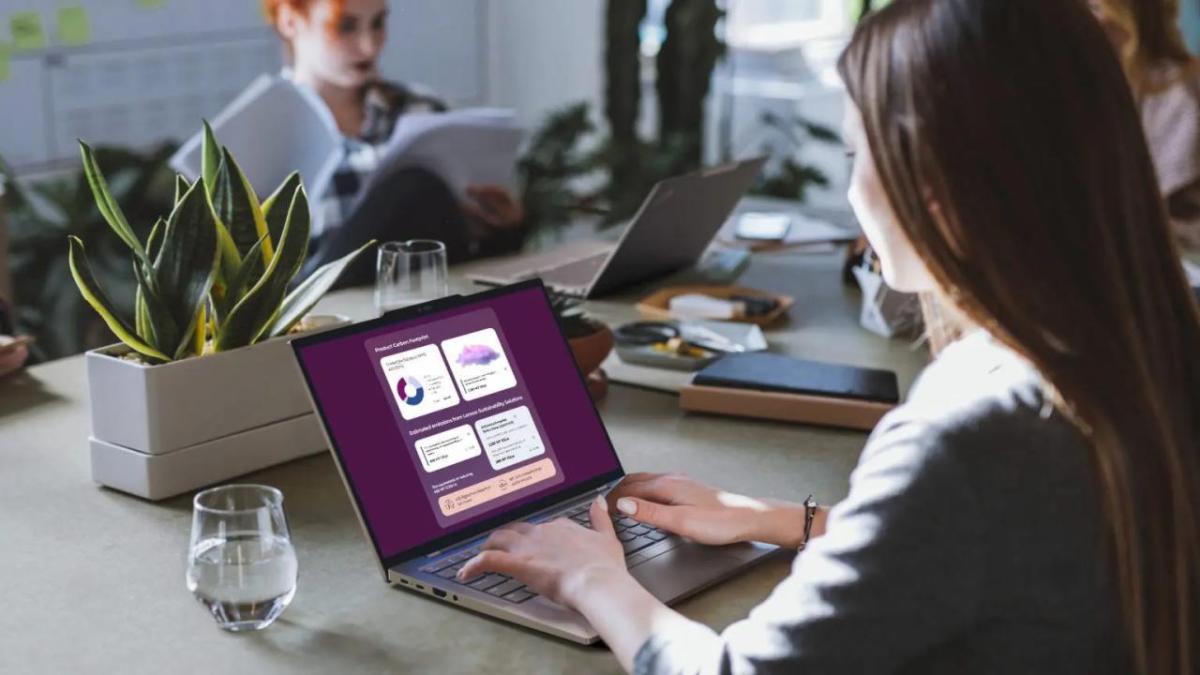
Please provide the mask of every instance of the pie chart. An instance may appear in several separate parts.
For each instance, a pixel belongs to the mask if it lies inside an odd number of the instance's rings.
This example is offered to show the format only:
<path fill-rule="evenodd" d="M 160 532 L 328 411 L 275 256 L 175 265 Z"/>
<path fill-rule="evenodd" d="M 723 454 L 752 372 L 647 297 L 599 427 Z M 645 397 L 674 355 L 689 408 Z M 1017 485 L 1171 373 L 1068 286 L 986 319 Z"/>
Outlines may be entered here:
<path fill-rule="evenodd" d="M 411 406 L 417 406 L 423 401 L 425 393 L 424 389 L 419 380 L 411 376 L 405 376 L 398 380 L 396 386 L 397 395 L 404 404 Z"/>

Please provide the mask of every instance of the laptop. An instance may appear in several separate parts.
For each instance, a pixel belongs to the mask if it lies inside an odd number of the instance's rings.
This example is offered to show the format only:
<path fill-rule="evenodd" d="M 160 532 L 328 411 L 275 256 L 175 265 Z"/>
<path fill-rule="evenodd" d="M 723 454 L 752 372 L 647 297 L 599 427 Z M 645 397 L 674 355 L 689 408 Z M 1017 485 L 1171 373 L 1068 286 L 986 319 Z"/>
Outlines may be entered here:
<path fill-rule="evenodd" d="M 558 293 L 588 299 L 639 282 L 665 275 L 694 265 L 701 257 L 738 203 L 760 174 L 766 158 L 754 158 L 664 180 L 655 185 L 617 242 L 579 241 L 545 253 L 513 257 L 481 265 L 466 274 L 472 280 L 483 285 L 501 285 L 528 278 L 540 278 Z"/>
<path fill-rule="evenodd" d="M 387 313 L 377 319 L 290 341 L 340 473 L 387 582 L 400 588 L 579 643 L 595 643 L 598 634 L 581 615 L 534 593 L 517 580 L 493 573 L 458 582 L 455 575 L 494 529 L 515 522 L 568 518 L 587 526 L 589 504 L 620 482 L 625 473 L 553 313 L 542 282 L 533 280 L 468 296 L 455 296 Z M 663 602 L 672 603 L 715 583 L 774 553 L 777 547 L 754 543 L 719 547 L 701 546 L 612 512 L 631 574 Z"/>

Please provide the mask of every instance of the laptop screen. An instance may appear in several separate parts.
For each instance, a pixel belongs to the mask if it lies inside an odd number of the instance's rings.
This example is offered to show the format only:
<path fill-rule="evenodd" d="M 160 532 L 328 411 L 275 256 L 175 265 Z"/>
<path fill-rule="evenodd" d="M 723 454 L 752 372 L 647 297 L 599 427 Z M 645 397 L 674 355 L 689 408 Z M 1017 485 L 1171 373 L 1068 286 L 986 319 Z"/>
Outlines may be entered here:
<path fill-rule="evenodd" d="M 540 284 L 532 282 L 400 312 L 333 332 L 295 340 L 293 346 L 362 517 L 382 561 L 386 566 L 438 549 L 577 492 L 581 493 L 620 476 L 620 464 Z"/>

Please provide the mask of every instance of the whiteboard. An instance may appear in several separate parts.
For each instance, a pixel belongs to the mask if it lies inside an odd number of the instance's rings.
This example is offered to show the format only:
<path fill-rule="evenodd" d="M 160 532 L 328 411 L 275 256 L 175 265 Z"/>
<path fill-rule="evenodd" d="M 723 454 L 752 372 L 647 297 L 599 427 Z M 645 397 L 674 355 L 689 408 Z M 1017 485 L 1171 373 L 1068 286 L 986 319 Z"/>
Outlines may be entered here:
<path fill-rule="evenodd" d="M 258 0 L 0 0 L 0 46 L 0 80 L 0 154 L 20 172 L 51 170 L 78 162 L 77 138 L 93 144 L 146 149 L 166 140 L 180 141 L 194 134 L 202 118 L 212 118 L 260 73 L 279 71 L 284 53 L 276 34 L 264 24 Z M 389 79 L 424 84 L 455 105 L 479 103 L 485 99 L 486 0 L 392 0 L 388 47 L 381 59 L 381 72 Z M 12 49 L 14 19 L 27 22 L 31 13 L 37 16 L 45 43 L 22 51 Z M 80 14 L 86 15 L 86 41 L 80 42 Z"/>

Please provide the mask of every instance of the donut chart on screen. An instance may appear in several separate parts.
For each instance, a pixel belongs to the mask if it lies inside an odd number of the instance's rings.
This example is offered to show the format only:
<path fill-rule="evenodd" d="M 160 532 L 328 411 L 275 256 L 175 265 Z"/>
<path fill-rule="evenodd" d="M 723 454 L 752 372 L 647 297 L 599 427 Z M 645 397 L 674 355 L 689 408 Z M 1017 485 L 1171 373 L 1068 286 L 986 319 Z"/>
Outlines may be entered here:
<path fill-rule="evenodd" d="M 406 405 L 413 406 L 417 406 L 424 400 L 425 394 L 425 390 L 418 379 L 409 375 L 401 378 L 397 381 L 396 386 L 397 395 Z"/>

